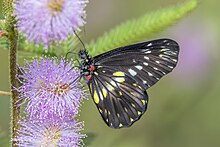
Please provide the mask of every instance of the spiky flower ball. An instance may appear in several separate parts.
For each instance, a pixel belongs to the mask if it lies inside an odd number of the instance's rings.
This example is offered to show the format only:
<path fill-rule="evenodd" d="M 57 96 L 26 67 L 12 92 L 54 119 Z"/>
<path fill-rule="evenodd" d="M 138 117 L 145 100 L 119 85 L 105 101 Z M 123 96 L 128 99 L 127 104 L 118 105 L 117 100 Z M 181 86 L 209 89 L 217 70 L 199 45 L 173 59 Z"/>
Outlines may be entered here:
<path fill-rule="evenodd" d="M 28 41 L 33 41 L 38 44 L 39 43 L 43 43 L 46 47 L 54 41 L 58 42 L 66 39 L 69 34 L 73 34 L 73 30 L 78 31 L 79 27 L 85 24 L 84 19 L 86 15 L 84 9 L 89 0 L 17 0 L 14 5 L 15 7 L 15 11 L 14 13 L 17 19 L 17 26 L 19 31 L 26 34 Z"/>
<path fill-rule="evenodd" d="M 69 147 L 75 147 L 82 146 L 83 143 L 82 138 L 86 138 L 86 135 L 78 133 L 83 129 L 83 123 L 75 122 L 76 121 L 68 122 L 42 123 L 31 121 L 22 121 L 19 124 L 22 126 L 18 132 L 18 136 L 16 138 L 12 139 L 17 142 L 18 147 Z"/>
<path fill-rule="evenodd" d="M 80 72 L 73 66 L 73 62 L 71 61 L 68 62 L 63 59 L 58 60 L 57 58 L 51 59 L 47 58 L 43 58 L 40 60 L 35 59 L 32 63 L 26 63 L 26 67 L 19 67 L 22 74 L 16 75 L 21 83 L 21 85 L 18 90 L 20 94 L 18 98 L 24 102 L 28 101 L 25 109 L 27 114 L 30 118 L 42 120 L 43 119 L 50 119 L 56 117 L 60 117 L 61 119 L 65 118 L 66 120 L 70 119 L 78 113 L 78 109 L 81 101 L 84 97 L 84 91 L 79 88 L 83 86 L 79 83 Z"/>

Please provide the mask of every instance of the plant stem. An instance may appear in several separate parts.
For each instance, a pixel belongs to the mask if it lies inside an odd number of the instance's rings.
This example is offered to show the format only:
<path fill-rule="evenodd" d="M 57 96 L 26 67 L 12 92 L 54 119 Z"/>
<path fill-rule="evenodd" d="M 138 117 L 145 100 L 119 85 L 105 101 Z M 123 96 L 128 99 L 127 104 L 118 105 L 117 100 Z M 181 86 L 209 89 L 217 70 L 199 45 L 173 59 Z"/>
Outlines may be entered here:
<path fill-rule="evenodd" d="M 17 32 L 14 27 L 14 26 L 13 22 L 10 26 L 9 24 L 8 32 L 9 32 L 8 38 L 10 42 L 9 51 L 10 49 L 10 74 L 11 92 L 12 96 L 11 97 L 11 124 L 12 138 L 16 138 L 17 134 L 18 125 L 20 109 L 17 105 L 18 99 L 18 92 L 14 89 L 18 87 L 18 81 L 16 80 L 17 68 L 17 44 L 18 36 Z M 12 146 L 14 147 L 18 146 L 17 145 L 16 141 L 12 141 Z"/>
<path fill-rule="evenodd" d="M 17 70 L 17 50 L 18 34 L 16 28 L 15 30 L 15 26 L 16 20 L 14 14 L 13 16 L 14 9 L 13 5 L 15 0 L 3 0 L 3 13 L 5 17 L 6 23 L 6 30 L 8 34 L 7 36 L 9 41 L 9 49 L 10 75 L 11 93 L 11 135 L 12 139 L 16 138 L 18 134 L 17 135 L 19 125 L 18 125 L 20 109 L 18 106 L 18 92 L 16 89 L 18 86 L 18 82 L 16 78 Z M 18 146 L 16 141 L 12 141 L 12 147 L 16 147 Z"/>
<path fill-rule="evenodd" d="M 11 96 L 11 93 L 10 92 L 0 91 L 0 95 L 7 96 Z"/>

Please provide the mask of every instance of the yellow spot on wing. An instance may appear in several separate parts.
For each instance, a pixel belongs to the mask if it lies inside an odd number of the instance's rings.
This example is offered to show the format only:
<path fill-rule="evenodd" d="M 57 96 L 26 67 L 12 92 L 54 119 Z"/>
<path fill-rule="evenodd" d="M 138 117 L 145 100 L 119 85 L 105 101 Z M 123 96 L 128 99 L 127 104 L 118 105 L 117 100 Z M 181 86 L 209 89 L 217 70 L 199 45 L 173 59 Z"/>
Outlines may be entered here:
<path fill-rule="evenodd" d="M 109 90 L 114 90 L 114 87 L 108 83 L 106 83 Z"/>
<path fill-rule="evenodd" d="M 117 113 L 117 116 L 120 117 L 120 115 L 121 114 Z"/>
<path fill-rule="evenodd" d="M 120 82 L 124 82 L 126 80 L 122 77 L 118 78 L 115 78 L 116 81 Z"/>
<path fill-rule="evenodd" d="M 120 127 L 124 126 L 120 123 L 119 126 Z"/>
<path fill-rule="evenodd" d="M 177 60 L 175 59 L 171 59 L 175 62 L 177 62 Z"/>
<path fill-rule="evenodd" d="M 135 104 L 132 103 L 131 105 L 134 107 L 135 107 Z"/>
<path fill-rule="evenodd" d="M 97 105 L 99 102 L 99 98 L 97 93 L 95 89 L 94 94 L 94 101 Z"/>
<path fill-rule="evenodd" d="M 138 85 L 135 83 L 132 85 L 136 87 Z"/>
<path fill-rule="evenodd" d="M 130 118 L 130 121 L 133 122 L 134 121 L 133 118 Z"/>
<path fill-rule="evenodd" d="M 158 56 L 162 58 L 162 57 L 165 55 L 161 54 Z"/>
<path fill-rule="evenodd" d="M 99 111 L 102 113 L 103 112 L 102 109 L 99 108 Z"/>
<path fill-rule="evenodd" d="M 105 99 L 107 95 L 107 90 L 106 89 L 102 89 L 102 92 Z"/>
<path fill-rule="evenodd" d="M 124 72 L 114 72 L 113 75 L 116 76 L 125 76 Z"/>
<path fill-rule="evenodd" d="M 145 100 L 141 100 L 143 104 L 145 104 Z"/>
<path fill-rule="evenodd" d="M 168 50 L 170 49 L 162 49 L 159 51 L 163 52 Z"/>
<path fill-rule="evenodd" d="M 140 113 L 142 112 L 138 111 L 138 115 L 142 114 Z"/>
<path fill-rule="evenodd" d="M 175 52 L 171 52 L 171 54 L 176 55 L 176 53 Z"/>
<path fill-rule="evenodd" d="M 119 90 L 119 95 L 122 96 L 122 92 L 120 91 Z"/>
<path fill-rule="evenodd" d="M 90 88 L 92 91 L 92 83 L 90 83 Z"/>

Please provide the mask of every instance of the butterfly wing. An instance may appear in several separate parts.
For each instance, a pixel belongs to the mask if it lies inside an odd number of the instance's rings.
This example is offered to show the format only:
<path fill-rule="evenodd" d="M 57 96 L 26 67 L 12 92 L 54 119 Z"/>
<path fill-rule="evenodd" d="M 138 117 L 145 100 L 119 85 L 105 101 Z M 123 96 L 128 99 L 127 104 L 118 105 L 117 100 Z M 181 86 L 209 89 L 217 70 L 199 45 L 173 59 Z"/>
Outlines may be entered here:
<path fill-rule="evenodd" d="M 172 71 L 176 65 L 178 60 L 179 48 L 178 44 L 174 41 L 169 39 L 161 39 L 142 43 L 131 45 L 116 49 L 94 57 L 94 60 L 96 69 L 94 72 L 94 74 L 88 83 L 92 97 L 98 108 L 100 113 L 107 125 L 113 128 L 129 127 L 130 126 L 141 117 L 142 114 L 146 111 L 148 102 L 148 96 L 146 90 L 153 85 L 162 77 Z"/>
<path fill-rule="evenodd" d="M 122 72 L 114 70 L 110 70 L 105 68 L 105 72 L 98 70 L 96 72 L 92 79 L 89 82 L 90 92 L 97 107 L 103 119 L 107 125 L 113 128 L 129 127 L 137 120 L 141 117 L 142 114 L 146 111 L 148 100 L 148 96 L 145 90 L 141 87 L 137 85 L 135 80 L 126 75 Z"/>
<path fill-rule="evenodd" d="M 179 48 L 178 44 L 174 41 L 169 39 L 158 39 L 160 40 L 155 40 L 147 42 L 131 45 L 116 49 L 100 55 L 94 58 L 96 66 L 105 67 L 122 71 L 133 77 L 138 83 L 141 86 L 145 89 L 147 89 L 153 85 L 162 77 L 170 72 L 174 69 L 176 65 L 178 60 Z"/>

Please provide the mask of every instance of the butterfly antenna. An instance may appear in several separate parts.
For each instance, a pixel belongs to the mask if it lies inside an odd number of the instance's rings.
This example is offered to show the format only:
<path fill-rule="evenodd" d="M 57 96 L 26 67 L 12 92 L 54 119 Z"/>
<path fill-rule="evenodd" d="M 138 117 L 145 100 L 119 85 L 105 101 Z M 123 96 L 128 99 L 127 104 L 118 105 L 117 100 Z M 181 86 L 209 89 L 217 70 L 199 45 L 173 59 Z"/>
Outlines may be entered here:
<path fill-rule="evenodd" d="M 78 55 L 78 53 L 72 51 L 68 51 L 65 56 L 65 58 L 66 60 L 69 54 L 74 54 Z"/>
<path fill-rule="evenodd" d="M 86 50 L 85 46 L 83 42 L 74 30 L 74 33 L 79 40 L 83 46 L 84 50 Z"/>

